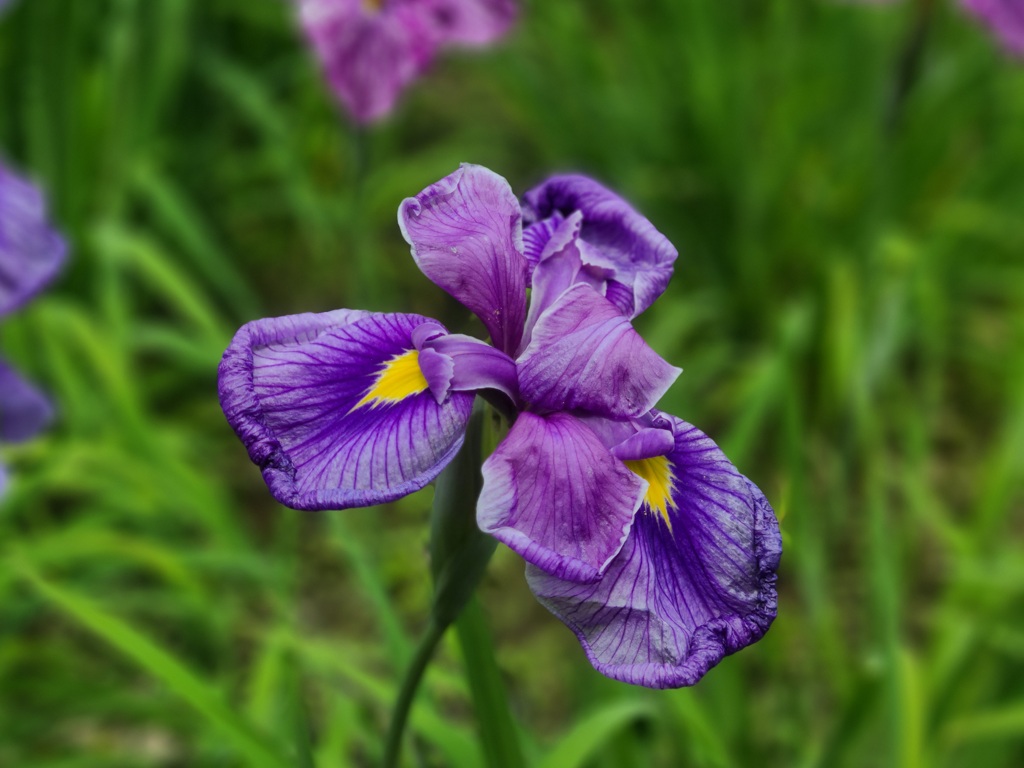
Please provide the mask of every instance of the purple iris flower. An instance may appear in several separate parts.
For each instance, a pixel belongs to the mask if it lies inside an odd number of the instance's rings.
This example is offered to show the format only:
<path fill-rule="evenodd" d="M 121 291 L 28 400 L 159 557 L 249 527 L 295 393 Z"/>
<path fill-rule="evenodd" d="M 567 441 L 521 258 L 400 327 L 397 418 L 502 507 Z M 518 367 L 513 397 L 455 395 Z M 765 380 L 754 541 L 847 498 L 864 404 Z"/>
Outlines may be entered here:
<path fill-rule="evenodd" d="M 981 20 L 999 39 L 1008 51 L 1017 56 L 1024 57 L 1024 2 L 1020 0 L 961 0 L 967 11 Z"/>
<path fill-rule="evenodd" d="M 404 89 L 428 69 L 440 49 L 450 46 L 484 46 L 503 36 L 516 18 L 516 7 L 513 0 L 298 0 L 302 25 L 336 94 L 356 122 L 363 124 L 379 120 L 391 112 Z"/>
<path fill-rule="evenodd" d="M 677 251 L 623 200 L 583 176 L 556 177 L 528 193 L 521 207 L 505 180 L 485 168 L 467 165 L 400 205 L 398 220 L 420 270 L 480 318 L 494 345 L 449 332 L 426 317 L 348 311 L 258 321 L 243 327 L 224 356 L 219 391 L 225 412 L 277 498 L 292 507 L 318 509 L 368 505 L 396 498 L 430 483 L 459 449 L 475 392 L 487 391 L 512 421 L 509 433 L 483 465 L 483 487 L 477 506 L 477 524 L 525 558 L 529 585 L 539 599 L 577 634 L 595 668 L 614 679 L 659 688 L 693 684 L 720 658 L 760 638 L 775 616 L 774 573 L 780 553 L 779 528 L 764 496 L 730 464 L 710 439 L 686 423 L 653 408 L 680 373 L 650 349 L 629 322 L 664 289 Z"/>
<path fill-rule="evenodd" d="M 37 188 L 0 165 L 0 318 L 7 315 L 24 305 L 55 277 L 66 256 L 66 243 L 51 227 L 47 218 L 45 201 Z M 50 420 L 52 409 L 46 398 L 0 358 L 0 442 L 19 442 L 31 438 Z M 0 465 L 0 494 L 6 485 L 6 473 Z"/>

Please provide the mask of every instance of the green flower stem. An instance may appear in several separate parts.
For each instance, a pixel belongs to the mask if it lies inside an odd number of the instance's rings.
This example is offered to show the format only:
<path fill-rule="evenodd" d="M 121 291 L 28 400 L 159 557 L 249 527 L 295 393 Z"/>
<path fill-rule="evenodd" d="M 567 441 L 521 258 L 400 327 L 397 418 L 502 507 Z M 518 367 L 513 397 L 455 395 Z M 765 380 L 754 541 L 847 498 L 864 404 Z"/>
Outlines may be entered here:
<path fill-rule="evenodd" d="M 525 764 L 519 735 L 509 706 L 504 684 L 495 656 L 493 643 L 485 614 L 478 600 L 470 601 L 455 623 L 473 701 L 481 744 L 485 758 L 485 764 L 491 768 L 522 768 Z"/>
<path fill-rule="evenodd" d="M 485 419 L 485 404 L 478 399 L 469 423 L 463 448 L 437 479 L 432 513 L 430 543 L 431 569 L 435 588 L 430 621 L 404 677 L 393 711 L 386 742 L 384 766 L 390 768 L 397 766 L 404 728 L 420 682 L 439 642 L 447 629 L 459 616 L 472 596 L 496 546 L 495 540 L 481 532 L 476 524 L 475 513 L 476 503 L 482 486 L 481 465 Z"/>
<path fill-rule="evenodd" d="M 426 630 L 405 673 L 399 693 L 394 705 L 385 744 L 385 753 L 383 764 L 384 768 L 397 768 L 404 730 L 412 704 L 423 676 L 439 642 L 443 636 L 448 625 L 443 626 L 432 620 L 428 625 Z"/>

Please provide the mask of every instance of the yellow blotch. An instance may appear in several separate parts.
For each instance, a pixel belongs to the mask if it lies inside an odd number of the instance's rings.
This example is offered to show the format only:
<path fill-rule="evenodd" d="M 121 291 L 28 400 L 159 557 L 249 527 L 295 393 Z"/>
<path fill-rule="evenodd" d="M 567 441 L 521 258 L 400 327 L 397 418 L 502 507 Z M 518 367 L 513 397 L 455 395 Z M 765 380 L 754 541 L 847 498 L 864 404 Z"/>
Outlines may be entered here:
<path fill-rule="evenodd" d="M 672 497 L 672 491 L 674 480 L 672 469 L 667 457 L 663 456 L 658 456 L 650 458 L 637 460 L 624 460 L 626 467 L 650 484 L 644 498 L 650 509 L 658 513 L 671 529 L 669 509 L 676 509 L 676 505 Z"/>
<path fill-rule="evenodd" d="M 394 357 L 385 363 L 376 380 L 363 398 L 353 407 L 351 411 L 368 404 L 372 409 L 384 404 L 398 403 L 410 396 L 424 391 L 429 387 L 418 362 L 418 350 L 411 350 Z"/>
<path fill-rule="evenodd" d="M 366 11 L 373 12 L 379 11 L 381 8 L 384 0 L 363 0 L 363 6 Z"/>

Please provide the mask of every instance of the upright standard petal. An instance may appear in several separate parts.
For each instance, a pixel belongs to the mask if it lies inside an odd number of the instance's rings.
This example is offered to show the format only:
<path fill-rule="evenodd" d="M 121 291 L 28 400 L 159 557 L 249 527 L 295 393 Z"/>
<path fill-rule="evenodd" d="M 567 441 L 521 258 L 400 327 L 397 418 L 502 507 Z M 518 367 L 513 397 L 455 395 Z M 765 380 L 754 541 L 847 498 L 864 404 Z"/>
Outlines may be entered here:
<path fill-rule="evenodd" d="M 374 122 L 388 115 L 407 86 L 427 67 L 434 55 L 434 46 L 425 29 L 419 29 L 418 15 L 406 13 L 390 13 L 385 9 L 369 12 L 363 0 L 300 0 L 300 15 L 302 26 L 319 60 L 331 87 L 354 120 L 360 123 Z"/>
<path fill-rule="evenodd" d="M 671 416 L 675 448 L 665 457 L 648 457 L 631 463 L 637 473 L 652 478 L 642 510 L 637 515 L 627 541 L 598 584 L 579 584 L 528 565 L 527 580 L 540 601 L 576 633 L 589 659 L 599 672 L 620 681 L 655 688 L 671 688 L 692 685 L 722 658 L 760 639 L 776 616 L 775 573 L 782 549 L 777 521 L 764 495 L 731 464 L 706 434 Z"/>
<path fill-rule="evenodd" d="M 681 371 L 666 362 L 652 350 L 613 305 L 588 285 L 576 284 L 566 291 L 538 320 L 529 345 L 518 360 L 521 398 L 536 410 L 588 412 L 615 418 L 638 417 L 651 409 L 676 379 Z"/>
<path fill-rule="evenodd" d="M 276 499 L 296 509 L 342 509 L 391 501 L 419 489 L 434 479 L 461 447 L 474 395 L 447 391 L 427 379 L 436 373 L 420 366 L 417 343 L 429 339 L 441 325 L 417 315 L 341 311 L 259 320 L 242 327 L 226 352 L 219 371 L 219 396 L 227 419 L 246 446 Z M 430 334 L 414 333 L 427 324 Z"/>
<path fill-rule="evenodd" d="M 399 210 L 399 222 L 403 235 L 412 248 L 412 255 L 425 275 L 479 317 L 487 329 L 496 347 L 508 354 L 515 354 L 521 340 L 526 310 L 526 263 L 522 253 L 522 217 L 518 203 L 507 181 L 491 171 L 480 166 L 464 164 L 457 171 L 403 202 Z"/>
<path fill-rule="evenodd" d="M 488 45 L 506 34 L 516 17 L 517 9 L 514 0 L 406 0 L 406 4 L 415 4 L 422 7 L 437 39 L 443 44 L 453 44 L 467 46 L 481 46 Z"/>
<path fill-rule="evenodd" d="M 64 241 L 48 222 L 45 201 L 37 188 L 0 165 L 0 316 L 7 314 L 21 306 L 52 280 L 63 263 L 67 249 Z"/>
<path fill-rule="evenodd" d="M 2 360 L 0 360 L 0 442 L 18 442 L 30 439 L 46 426 L 52 417 L 52 407 L 47 398 L 34 387 L 27 382 Z"/>
<path fill-rule="evenodd" d="M 529 230 L 541 228 L 527 238 L 534 241 L 552 228 L 544 222 L 552 216 L 568 216 L 577 211 L 582 213 L 581 252 L 584 264 L 607 275 L 605 295 L 630 319 L 642 313 L 665 289 L 670 279 L 678 253 L 674 246 L 644 217 L 620 197 L 590 178 L 579 175 L 554 176 L 525 194 L 524 213 Z"/>
<path fill-rule="evenodd" d="M 987 26 L 1009 52 L 1019 57 L 1024 57 L 1024 4 L 1019 0 L 962 0 L 964 7 Z"/>
<path fill-rule="evenodd" d="M 570 414 L 554 413 L 543 417 L 525 411 L 518 416 L 509 433 L 483 466 L 484 482 L 476 511 L 480 529 L 494 536 L 541 570 L 573 582 L 589 582 L 599 578 L 623 544 L 645 491 L 646 483 L 614 457 L 591 429 Z"/>

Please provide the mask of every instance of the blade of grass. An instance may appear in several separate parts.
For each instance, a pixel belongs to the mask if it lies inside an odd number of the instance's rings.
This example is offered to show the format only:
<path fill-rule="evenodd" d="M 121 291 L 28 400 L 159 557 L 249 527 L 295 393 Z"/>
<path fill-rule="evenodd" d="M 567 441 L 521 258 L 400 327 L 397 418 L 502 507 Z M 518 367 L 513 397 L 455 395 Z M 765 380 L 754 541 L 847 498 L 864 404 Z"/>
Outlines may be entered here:
<path fill-rule="evenodd" d="M 521 768 L 525 764 L 516 726 L 509 708 L 507 694 L 494 655 L 494 645 L 483 610 L 478 600 L 473 597 L 461 613 L 455 624 L 470 686 L 482 748 L 488 765 L 494 768 Z"/>
<path fill-rule="evenodd" d="M 654 711 L 652 705 L 647 701 L 638 698 L 614 702 L 595 711 L 580 720 L 560 742 L 546 755 L 537 768 L 580 768 L 596 755 L 623 729 L 630 727 L 639 719 L 653 717 Z"/>
<path fill-rule="evenodd" d="M 15 561 L 15 567 L 40 595 L 84 627 L 98 636 L 163 684 L 221 732 L 225 739 L 254 766 L 286 766 L 294 764 L 280 747 L 236 714 L 217 690 L 208 685 L 176 658 L 129 624 L 90 601 L 47 580 L 19 557 Z"/>

